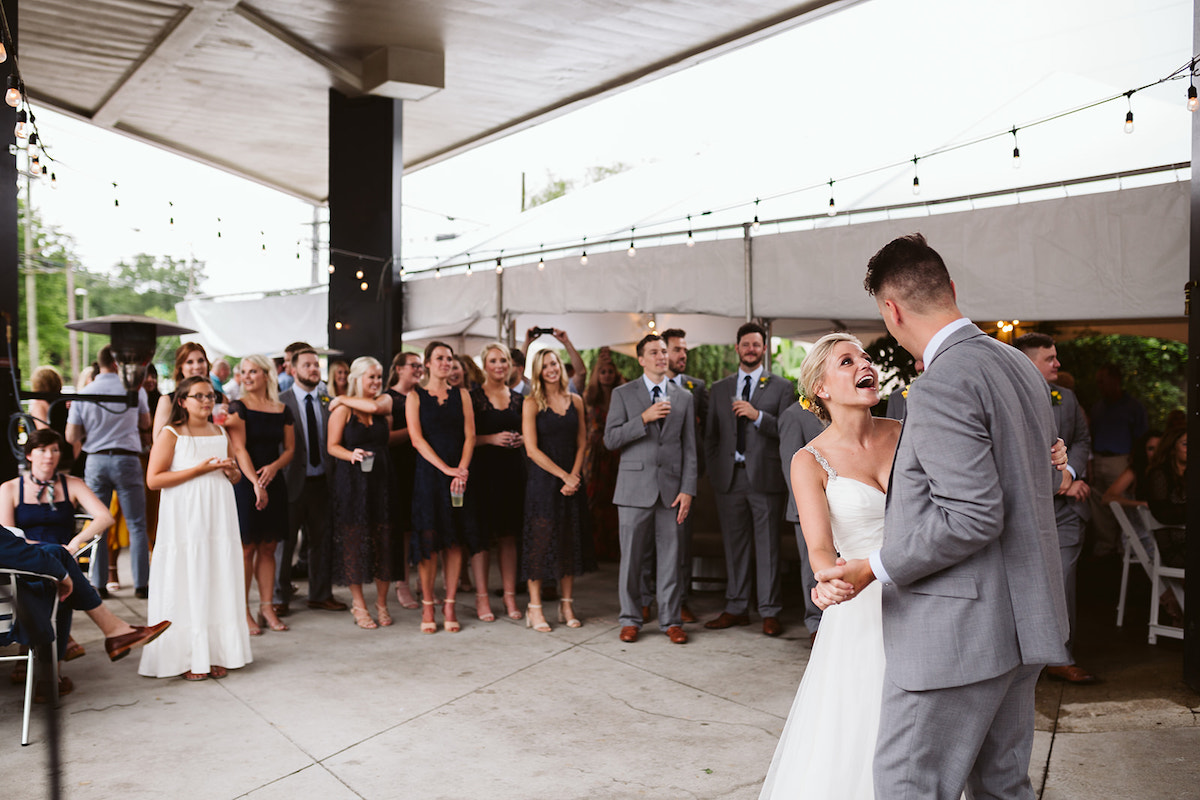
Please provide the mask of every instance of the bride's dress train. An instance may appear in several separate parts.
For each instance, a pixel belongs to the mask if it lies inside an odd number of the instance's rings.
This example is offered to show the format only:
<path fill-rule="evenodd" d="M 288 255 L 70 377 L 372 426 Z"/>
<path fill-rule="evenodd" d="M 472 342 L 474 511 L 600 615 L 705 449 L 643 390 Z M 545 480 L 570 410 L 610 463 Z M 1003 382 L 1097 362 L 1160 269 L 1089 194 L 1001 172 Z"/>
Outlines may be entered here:
<path fill-rule="evenodd" d="M 872 765 L 878 725 L 885 664 L 881 620 L 881 583 L 873 582 L 853 600 L 833 606 L 823 612 L 818 637 L 788 717 L 759 799 L 804 797 L 845 800 L 873 798 Z M 826 491 L 835 546 L 845 559 L 865 558 L 882 544 L 885 495 L 873 486 L 838 476 L 815 449 L 807 447 L 829 475 Z"/>

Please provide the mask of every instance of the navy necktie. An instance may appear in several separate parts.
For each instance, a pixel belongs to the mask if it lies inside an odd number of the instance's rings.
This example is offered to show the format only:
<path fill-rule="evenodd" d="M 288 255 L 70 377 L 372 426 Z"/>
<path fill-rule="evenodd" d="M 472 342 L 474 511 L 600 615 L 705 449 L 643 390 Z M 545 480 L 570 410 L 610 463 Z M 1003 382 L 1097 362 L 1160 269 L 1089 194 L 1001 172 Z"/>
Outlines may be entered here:
<path fill-rule="evenodd" d="M 660 402 L 661 390 L 659 386 L 656 385 L 652 387 L 652 404 Z M 660 431 L 663 425 L 663 419 L 659 418 L 656 422 Z"/>
<path fill-rule="evenodd" d="M 305 397 L 308 459 L 310 466 L 317 467 L 322 466 L 318 433 L 318 426 L 312 394 Z"/>
<path fill-rule="evenodd" d="M 748 421 L 747 417 L 737 416 L 736 441 L 736 451 L 744 455 L 746 444 L 746 428 Z M 747 401 L 750 399 L 750 387 L 751 375 L 745 375 L 744 382 L 741 393 L 741 399 Z"/>

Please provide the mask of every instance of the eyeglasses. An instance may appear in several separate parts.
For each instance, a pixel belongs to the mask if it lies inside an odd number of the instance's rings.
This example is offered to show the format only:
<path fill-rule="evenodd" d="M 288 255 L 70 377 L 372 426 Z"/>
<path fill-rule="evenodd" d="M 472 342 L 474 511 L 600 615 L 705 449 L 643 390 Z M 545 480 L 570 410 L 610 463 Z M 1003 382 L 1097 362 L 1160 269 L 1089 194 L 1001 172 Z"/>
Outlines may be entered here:
<path fill-rule="evenodd" d="M 209 393 L 201 394 L 187 395 L 187 398 L 196 400 L 202 403 L 214 402 L 216 398 L 215 394 Z"/>

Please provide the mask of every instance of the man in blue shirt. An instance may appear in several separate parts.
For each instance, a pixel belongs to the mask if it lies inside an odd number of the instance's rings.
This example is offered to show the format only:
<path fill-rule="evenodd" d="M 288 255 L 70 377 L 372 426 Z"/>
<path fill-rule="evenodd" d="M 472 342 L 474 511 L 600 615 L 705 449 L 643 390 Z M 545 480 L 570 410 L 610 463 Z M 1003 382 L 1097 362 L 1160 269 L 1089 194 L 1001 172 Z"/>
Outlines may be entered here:
<path fill-rule="evenodd" d="M 1120 531 L 1112 512 L 1101 500 L 1105 491 L 1130 464 L 1130 456 L 1136 443 L 1145 435 L 1148 429 L 1148 417 L 1145 407 L 1135 398 L 1123 391 L 1121 370 L 1117 365 L 1108 362 L 1096 372 L 1096 385 L 1102 397 L 1091 407 L 1091 426 L 1093 455 L 1092 468 L 1092 509 L 1093 555 L 1099 557 L 1119 553 Z"/>

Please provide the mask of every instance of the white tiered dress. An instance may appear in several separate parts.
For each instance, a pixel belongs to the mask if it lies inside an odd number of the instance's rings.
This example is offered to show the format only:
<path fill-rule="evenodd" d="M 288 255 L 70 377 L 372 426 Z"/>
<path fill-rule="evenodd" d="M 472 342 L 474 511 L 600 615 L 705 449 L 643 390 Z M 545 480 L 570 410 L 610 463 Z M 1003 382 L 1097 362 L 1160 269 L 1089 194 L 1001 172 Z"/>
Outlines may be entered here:
<path fill-rule="evenodd" d="M 169 618 L 173 624 L 143 651 L 138 674 L 153 677 L 174 677 L 186 672 L 209 673 L 214 665 L 237 669 L 252 661 L 246 612 L 243 558 L 233 488 L 223 471 L 216 470 L 162 491 L 156 542 L 151 565 L 147 616 L 150 625 Z M 214 457 L 227 458 L 227 440 L 223 431 L 220 435 L 197 437 L 180 435 L 168 425 L 160 435 L 178 436 L 170 471 L 181 471 Z"/>
<path fill-rule="evenodd" d="M 818 636 L 763 787 L 759 799 L 806 798 L 866 800 L 873 798 L 872 768 L 880 711 L 885 661 L 882 635 L 881 584 L 874 581 L 854 599 L 825 609 Z M 806 448 L 829 474 L 826 491 L 834 543 L 840 555 L 847 559 L 865 558 L 883 542 L 885 494 L 874 487 L 849 478 L 840 477 L 811 445 Z"/>

